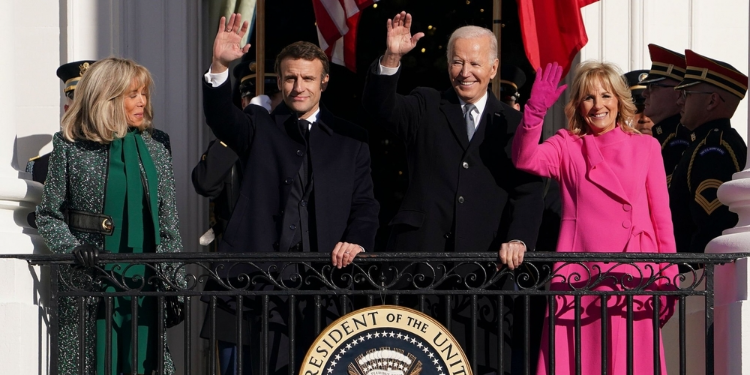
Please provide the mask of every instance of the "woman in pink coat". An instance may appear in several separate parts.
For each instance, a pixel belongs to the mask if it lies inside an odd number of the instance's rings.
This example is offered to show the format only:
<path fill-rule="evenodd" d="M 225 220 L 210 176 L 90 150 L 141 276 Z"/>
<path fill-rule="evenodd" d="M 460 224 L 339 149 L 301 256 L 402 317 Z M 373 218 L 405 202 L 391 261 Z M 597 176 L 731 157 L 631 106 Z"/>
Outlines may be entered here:
<path fill-rule="evenodd" d="M 513 161 L 518 169 L 545 177 L 555 178 L 560 183 L 563 211 L 557 252 L 590 252 L 675 253 L 675 246 L 665 174 L 659 145 L 655 138 L 640 134 L 630 126 L 635 110 L 630 92 L 617 67 L 609 63 L 585 62 L 578 66 L 565 112 L 568 118 L 568 129 L 561 130 L 539 145 L 544 115 L 566 87 L 558 87 L 562 69 L 556 64 L 548 65 L 544 71 L 539 70 L 513 144 Z M 550 328 L 546 318 L 537 374 L 550 373 L 549 329 L 555 330 L 555 374 L 575 374 L 576 353 L 575 336 L 576 315 L 580 315 L 581 333 L 581 374 L 601 374 L 605 368 L 608 374 L 625 374 L 627 367 L 627 322 L 628 300 L 626 296 L 608 296 L 606 302 L 606 330 L 602 332 L 602 296 L 581 296 L 578 307 L 573 296 L 555 296 L 555 326 Z M 550 290 L 569 291 L 575 289 L 604 290 L 642 289 L 651 290 L 665 289 L 673 285 L 677 267 L 650 263 L 618 265 L 611 263 L 590 262 L 578 264 L 556 263 Z M 654 373 L 654 297 L 636 295 L 633 299 L 633 374 Z M 660 328 L 673 312 L 673 300 L 661 297 L 659 309 Z M 606 364 L 602 362 L 602 334 L 606 334 Z M 666 374 L 662 347 L 658 361 L 662 374 Z"/>

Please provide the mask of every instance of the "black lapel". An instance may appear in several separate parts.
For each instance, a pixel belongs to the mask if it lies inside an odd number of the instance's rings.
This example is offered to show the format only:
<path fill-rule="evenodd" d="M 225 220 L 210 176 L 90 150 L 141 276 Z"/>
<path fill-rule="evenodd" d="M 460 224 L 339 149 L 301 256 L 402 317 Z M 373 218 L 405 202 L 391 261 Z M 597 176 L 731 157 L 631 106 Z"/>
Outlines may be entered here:
<path fill-rule="evenodd" d="M 291 138 L 296 140 L 299 136 L 299 131 L 297 127 L 297 115 L 288 108 L 284 102 L 281 102 L 271 114 L 277 127 L 284 132 Z"/>
<path fill-rule="evenodd" d="M 502 121 L 505 116 L 503 107 L 501 102 L 495 98 L 491 91 L 487 91 L 488 98 L 479 124 L 469 146 L 471 148 L 477 147 L 482 144 L 488 133 L 501 130 L 503 134 L 508 130 L 504 129 L 498 129 L 494 128 L 490 130 L 489 128 L 499 126 L 506 123 Z"/>
<path fill-rule="evenodd" d="M 324 107 L 321 102 L 320 106 L 320 110 L 317 121 L 318 126 L 323 132 L 329 136 L 333 134 L 334 130 L 333 130 L 336 125 L 336 121 L 335 116 Z"/>
<path fill-rule="evenodd" d="M 336 159 L 340 157 L 337 137 L 333 137 L 333 129 L 336 125 L 335 117 L 329 112 L 322 107 L 315 125 L 311 131 L 310 136 L 311 152 L 313 168 L 317 176 L 322 177 L 321 173 L 327 166 L 335 165 Z"/>
<path fill-rule="evenodd" d="M 457 96 L 454 90 L 452 88 L 443 92 L 440 105 L 440 109 L 444 114 L 455 137 L 464 150 L 468 149 L 469 143 L 468 136 L 466 131 L 466 127 L 462 110 Z"/>

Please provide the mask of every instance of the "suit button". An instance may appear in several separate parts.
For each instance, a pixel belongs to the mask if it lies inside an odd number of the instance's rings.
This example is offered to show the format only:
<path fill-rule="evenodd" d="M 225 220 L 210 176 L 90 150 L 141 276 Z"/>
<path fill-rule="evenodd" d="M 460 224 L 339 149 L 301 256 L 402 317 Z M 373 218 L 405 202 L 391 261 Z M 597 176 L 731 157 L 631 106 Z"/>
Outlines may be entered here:
<path fill-rule="evenodd" d="M 469 166 L 468 162 L 464 162 L 463 161 L 462 166 L 464 169 L 468 169 L 469 167 Z"/>
<path fill-rule="evenodd" d="M 284 180 L 284 183 L 288 185 L 292 183 L 293 181 L 293 179 L 292 178 L 288 178 Z"/>
<path fill-rule="evenodd" d="M 297 156 L 304 156 L 304 152 L 301 150 L 297 150 L 296 152 Z"/>
<path fill-rule="evenodd" d="M 632 207 L 631 205 L 626 203 L 627 204 L 623 204 L 623 209 L 625 212 L 629 212 L 630 211 Z"/>
<path fill-rule="evenodd" d="M 290 230 L 294 230 L 296 229 L 296 225 L 295 224 L 291 224 L 289 227 Z"/>
<path fill-rule="evenodd" d="M 302 207 L 306 207 L 307 203 L 305 200 L 301 200 L 300 204 Z"/>
<path fill-rule="evenodd" d="M 629 220 L 625 220 L 624 222 L 623 220 L 622 226 L 627 229 L 631 227 L 631 221 Z"/>
<path fill-rule="evenodd" d="M 464 203 L 465 200 L 463 196 L 459 196 L 458 198 L 458 202 L 460 203 Z"/>
<path fill-rule="evenodd" d="M 444 234 L 444 238 L 449 239 L 451 238 L 452 234 L 452 232 L 447 232 L 449 233 Z"/>

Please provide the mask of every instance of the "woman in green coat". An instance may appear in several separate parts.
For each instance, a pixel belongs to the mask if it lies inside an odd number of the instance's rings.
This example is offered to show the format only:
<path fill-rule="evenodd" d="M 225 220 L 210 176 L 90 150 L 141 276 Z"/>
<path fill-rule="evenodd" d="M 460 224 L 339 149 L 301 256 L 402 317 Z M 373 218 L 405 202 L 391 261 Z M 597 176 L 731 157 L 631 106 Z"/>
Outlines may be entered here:
<path fill-rule="evenodd" d="M 91 267 L 99 251 L 118 253 L 156 253 L 181 251 L 182 247 L 178 226 L 174 179 L 168 135 L 152 127 L 152 109 L 149 97 L 153 84 L 151 76 L 146 68 L 130 60 L 117 58 L 108 58 L 91 65 L 78 83 L 73 103 L 62 119 L 61 132 L 54 135 L 48 174 L 41 203 L 37 208 L 38 229 L 54 253 L 73 253 L 80 262 Z M 150 374 L 158 369 L 159 361 L 163 361 L 166 374 L 174 374 L 174 367 L 165 342 L 164 357 L 157 359 L 158 331 L 156 297 L 124 297 L 113 297 L 111 317 L 106 316 L 103 299 L 90 297 L 85 300 L 85 374 L 105 374 L 107 319 L 112 321 L 112 374 L 129 373 Z M 76 298 L 59 298 L 59 374 L 79 373 L 79 306 Z M 148 291 L 160 287 L 147 282 L 158 270 L 178 284 L 183 284 L 184 276 L 177 265 L 161 263 L 155 269 L 144 265 L 110 264 L 102 268 L 116 279 L 130 287 Z M 61 266 L 60 271 L 60 288 L 76 288 L 75 284 L 93 275 L 102 275 L 91 269 L 77 269 Z M 138 319 L 136 368 L 131 368 L 132 361 L 131 302 L 138 302 Z M 97 283 L 99 290 L 122 291 L 105 280 Z"/>

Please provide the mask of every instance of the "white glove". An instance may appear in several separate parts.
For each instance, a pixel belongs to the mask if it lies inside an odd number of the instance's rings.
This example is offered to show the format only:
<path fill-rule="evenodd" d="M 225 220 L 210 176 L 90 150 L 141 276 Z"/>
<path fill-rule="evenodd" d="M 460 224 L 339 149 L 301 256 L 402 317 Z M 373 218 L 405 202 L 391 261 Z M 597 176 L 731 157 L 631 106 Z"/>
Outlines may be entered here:
<path fill-rule="evenodd" d="M 207 246 L 215 240 L 215 234 L 213 230 L 213 228 L 211 228 L 203 234 L 199 239 L 199 243 L 203 246 Z"/>
<path fill-rule="evenodd" d="M 258 95 L 260 96 L 253 97 L 250 102 L 250 104 L 253 104 L 265 108 L 270 114 L 271 110 L 271 100 L 269 96 L 265 95 Z"/>

